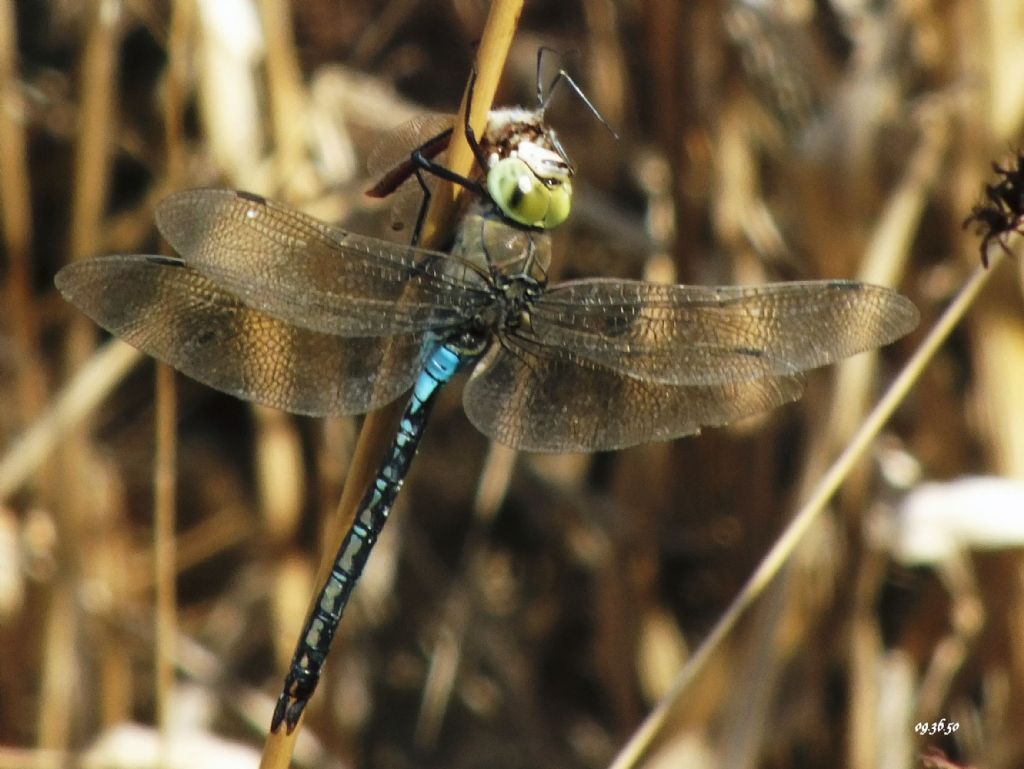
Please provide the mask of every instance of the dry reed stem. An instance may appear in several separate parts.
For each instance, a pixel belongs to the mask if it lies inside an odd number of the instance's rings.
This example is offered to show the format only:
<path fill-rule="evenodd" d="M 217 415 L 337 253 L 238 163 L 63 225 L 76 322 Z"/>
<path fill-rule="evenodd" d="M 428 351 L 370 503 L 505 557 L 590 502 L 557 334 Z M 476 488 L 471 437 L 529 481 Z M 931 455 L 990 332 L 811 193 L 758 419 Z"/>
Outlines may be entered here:
<path fill-rule="evenodd" d="M 317 586 L 323 583 L 332 566 L 336 544 L 341 541 L 340 532 L 348 529 L 354 520 L 359 502 L 373 477 L 396 420 L 404 405 L 401 400 L 367 415 L 357 445 L 335 517 L 334 532 L 325 548 L 318 575 Z M 476 59 L 476 78 L 472 111 L 467 119 L 479 136 L 483 132 L 522 8 L 522 0 L 497 0 L 492 6 L 482 36 Z M 421 242 L 425 248 L 437 247 L 445 241 L 451 228 L 460 190 L 449 184 L 442 184 L 433 194 L 424 224 Z M 302 720 L 289 735 L 284 729 L 269 733 L 261 760 L 261 769 L 280 769 L 288 765 L 302 724 Z M 457 127 L 445 163 L 455 173 L 468 177 L 475 159 L 466 141 L 458 139 L 460 131 Z M 467 89 L 455 125 L 462 126 L 465 121 L 468 96 Z"/>
<path fill-rule="evenodd" d="M 881 210 L 856 277 L 861 281 L 898 288 L 904 281 L 910 259 L 913 240 L 919 229 L 931 193 L 940 177 L 951 138 L 951 123 L 956 117 L 948 110 L 935 110 L 939 113 L 930 115 L 921 121 L 921 135 L 900 179 Z M 837 367 L 836 381 L 831 408 L 827 421 L 829 438 L 828 450 L 811 453 L 829 457 L 834 449 L 844 444 L 861 423 L 877 373 L 878 353 L 874 352 L 842 363 Z"/>
<path fill-rule="evenodd" d="M 111 340 L 96 351 L 85 364 L 77 369 L 74 375 L 54 398 L 46 412 L 17 439 L 0 459 L 0 501 L 7 500 L 18 491 L 38 472 L 65 438 L 87 419 L 110 392 L 144 357 L 140 351 L 118 340 Z"/>
<path fill-rule="evenodd" d="M 156 401 L 156 448 L 154 460 L 154 581 L 156 586 L 155 599 L 155 682 L 158 727 L 161 731 L 163 756 L 168 757 L 173 735 L 173 707 L 176 653 L 174 640 L 177 632 L 176 598 L 176 457 L 177 453 L 176 436 L 177 413 L 175 371 L 166 364 L 157 362 L 155 395 Z"/>
<path fill-rule="evenodd" d="M 919 233 L 924 212 L 942 172 L 952 139 L 951 125 L 956 117 L 948 102 L 933 104 L 918 112 L 921 136 L 901 178 L 888 198 L 873 232 L 857 277 L 861 280 L 895 286 L 902 284 L 911 257 L 914 237 Z M 863 566 L 856 574 L 856 601 L 849 660 L 852 679 L 858 683 L 849 691 L 850 727 L 846 757 L 851 769 L 868 769 L 878 764 L 877 747 L 878 667 L 881 662 L 875 629 L 865 624 L 866 611 L 877 592 L 882 576 L 878 553 L 865 553 Z M 851 436 L 863 420 L 873 385 L 878 375 L 878 353 L 872 353 L 845 362 L 837 368 L 833 400 L 827 420 L 827 439 L 810 452 L 809 456 L 828 457 Z M 801 486 L 809 491 L 818 476 L 807 473 Z M 855 498 L 862 499 L 865 474 L 860 472 Z M 809 461 L 817 473 L 819 463 Z"/>
<path fill-rule="evenodd" d="M 413 741 L 422 750 L 435 744 L 452 690 L 461 658 L 462 642 L 468 616 L 465 592 L 456 588 L 450 595 L 442 614 L 446 619 L 436 638 L 424 687 Z M 517 2 L 496 2 L 491 8 L 475 62 L 476 74 L 469 123 L 478 137 L 484 133 L 487 119 L 524 3 Z M 442 184 L 433 196 L 423 230 L 423 240 L 426 245 L 436 245 L 446 240 L 461 190 L 450 184 Z M 467 87 L 456 119 L 454 135 L 446 159 L 447 166 L 462 176 L 468 176 L 475 160 L 464 132 L 469 93 Z M 480 548 L 480 528 L 475 528 L 464 547 L 462 574 Z"/>
<path fill-rule="evenodd" d="M 881 210 L 858 271 L 857 280 L 898 288 L 904 280 L 914 239 L 932 190 L 942 169 L 950 138 L 949 123 L 954 115 L 934 107 L 921 124 L 921 137 L 902 174 Z M 772 609 L 756 614 L 757 626 L 747 635 L 762 647 L 746 657 L 752 668 L 737 675 L 737 680 L 749 680 L 768 658 L 773 659 L 773 669 L 783 669 L 803 647 L 806 631 L 815 623 L 828 600 L 820 589 L 808 599 L 807 594 L 822 582 L 816 577 L 828 573 L 833 554 L 810 537 L 794 555 L 793 562 L 802 578 L 776 583 Z M 873 351 L 836 364 L 828 416 L 821 421 L 822 429 L 813 431 L 802 466 L 798 498 L 811 495 L 830 459 L 863 422 L 878 374 L 879 351 Z M 738 756 L 745 748 L 755 752 L 764 735 L 754 734 L 750 723 L 767 723 L 771 698 L 752 698 L 745 692 L 738 705 L 744 714 L 734 722 L 741 733 L 722 740 L 731 752 L 727 764 L 747 763 Z M 851 706 L 854 733 L 862 733 L 855 724 L 872 717 L 873 713 Z M 846 489 L 863 486 L 864 473 L 852 475 Z M 865 689 L 852 686 L 851 696 L 858 699 Z M 851 660 L 854 676 L 859 678 L 855 660 Z M 758 676 L 758 690 L 765 684 Z M 858 498 L 863 495 L 857 490 L 851 495 Z"/>
<path fill-rule="evenodd" d="M 33 246 L 32 229 L 31 185 L 26 137 L 27 107 L 21 91 L 16 56 L 18 44 L 14 5 L 10 0 L 0 0 L 0 229 L 6 272 L 3 296 L 9 319 L 8 329 L 16 352 L 17 426 L 21 430 L 41 413 L 46 406 L 47 389 L 41 364 L 37 312 L 33 302 L 31 253 Z M 0 486 L 6 473 L 25 458 L 13 446 L 0 461 Z M 67 647 L 60 643 L 47 643 L 45 649 L 50 654 Z M 9 494 L 0 493 L 0 505 L 4 504 Z M 60 631 L 50 625 L 48 637 Z M 51 622 L 57 621 L 59 615 L 54 611 L 50 616 Z M 58 665 L 66 665 L 67 661 L 56 660 Z M 59 673 L 49 680 L 59 680 Z"/>
<path fill-rule="evenodd" d="M 111 154 L 114 143 L 111 130 L 114 125 L 114 101 L 117 66 L 116 58 L 119 18 L 122 4 L 117 0 L 94 0 L 90 5 L 91 24 L 89 28 L 80 76 L 82 89 L 71 228 L 71 253 L 74 260 L 94 256 L 102 240 L 101 227 L 109 181 Z"/>
<path fill-rule="evenodd" d="M 487 524 L 492 522 L 507 493 L 519 452 L 491 441 L 481 472 L 473 507 L 474 515 L 471 528 L 463 545 L 459 563 L 439 613 L 440 623 L 427 654 L 430 661 L 422 689 L 413 742 L 420 751 L 427 752 L 435 747 L 453 694 L 472 617 L 473 591 L 464 586 L 474 577 L 473 569 L 487 544 Z"/>
<path fill-rule="evenodd" d="M 158 361 L 155 367 L 155 449 L 153 475 L 154 507 L 153 547 L 154 619 L 154 684 L 161 757 L 162 762 L 169 761 L 175 737 L 173 725 L 178 631 L 176 580 L 178 570 L 177 511 L 177 399 L 176 374 L 170 366 Z M 184 140 L 184 121 L 186 105 L 187 53 L 188 40 L 194 29 L 194 0 L 177 0 L 173 5 L 167 46 L 168 56 L 166 93 L 164 105 L 164 126 L 167 149 L 167 177 L 172 185 L 184 175 L 187 152 Z"/>
<path fill-rule="evenodd" d="M 81 495 L 89 472 L 88 428 L 84 425 L 68 435 L 60 447 L 54 509 L 65 547 L 68 569 L 54 585 L 44 652 L 49 660 L 62 659 L 64 663 L 44 666 L 40 700 L 39 745 L 47 749 L 66 750 L 70 736 L 75 687 L 67 685 L 79 677 L 67 668 L 77 664 L 78 623 L 67 620 L 78 615 L 73 611 L 76 583 L 85 574 L 104 574 L 107 565 L 119 560 L 105 540 L 88 549 L 77 549 L 86 532 L 93 531 L 109 511 L 93 509 L 94 500 Z M 74 174 L 70 243 L 71 259 L 79 259 L 95 254 L 101 241 L 102 218 L 108 189 L 111 160 L 113 115 L 120 3 L 115 0 L 96 0 L 88 5 L 86 16 L 86 37 L 79 79 L 81 90 Z M 72 370 L 88 358 L 96 336 L 90 322 L 82 316 L 74 318 L 65 341 L 65 361 Z M 123 701 L 106 687 L 119 685 L 122 658 L 116 644 L 103 644 L 100 650 L 101 689 L 104 704 Z M 105 716 L 116 716 L 106 709 Z"/>
<path fill-rule="evenodd" d="M 270 143 L 273 148 L 265 193 L 288 201 L 305 200 L 320 190 L 308 153 L 307 139 L 314 116 L 310 95 L 299 68 L 291 7 L 286 0 L 260 0 L 258 7 L 265 48 L 264 64 Z M 279 410 L 256 404 L 251 408 L 255 422 L 254 457 L 259 514 L 269 543 L 280 550 L 294 548 L 298 540 L 304 501 L 309 484 L 298 427 L 291 416 Z M 312 568 L 295 552 L 285 552 L 275 569 L 273 594 L 281 599 L 274 602 L 275 637 L 278 641 L 275 658 L 287 665 L 294 647 L 294 628 L 302 626 L 305 616 L 296 609 L 314 581 Z M 219 122 L 230 125 L 231 114 L 221 115 Z"/>
<path fill-rule="evenodd" d="M 986 39 L 978 47 L 987 54 L 988 66 L 985 74 L 990 83 L 991 110 L 990 121 L 992 135 L 998 139 L 1011 138 L 1019 132 L 1024 110 L 1024 80 L 1019 75 L 1024 69 L 1024 39 L 1021 34 L 1024 27 L 1019 0 L 987 0 L 982 4 L 986 18 Z"/>
<path fill-rule="evenodd" d="M 11 0 L 0 0 L 0 224 L 6 261 L 6 306 L 11 316 L 10 330 L 16 344 L 20 365 L 17 370 L 19 398 L 23 419 L 27 421 L 39 413 L 45 404 L 45 386 L 38 353 L 38 321 L 32 299 L 30 256 L 32 248 L 32 222 L 31 189 L 25 132 L 26 106 L 19 87 L 18 70 L 15 54 L 18 50 L 17 33 Z"/>
<path fill-rule="evenodd" d="M 275 162 L 280 171 L 278 176 L 285 184 L 285 198 L 301 195 L 308 196 L 308 188 L 315 186 L 315 177 L 306 157 L 306 134 L 308 130 L 307 100 L 296 54 L 292 17 L 288 0 L 260 0 L 260 10 L 267 49 L 266 58 L 267 69 L 266 78 L 270 107 Z"/>
<path fill-rule="evenodd" d="M 816 522 L 825 506 L 866 451 L 948 337 L 970 308 L 989 279 L 1001 255 L 992 260 L 989 269 L 977 268 L 879 401 L 865 419 L 844 450 L 831 465 L 811 495 L 799 510 L 676 678 L 670 690 L 659 702 L 615 758 L 609 769 L 626 769 L 637 766 L 660 732 L 673 710 L 712 656 L 720 647 L 740 618 L 765 590 L 786 563 L 807 532 Z"/>

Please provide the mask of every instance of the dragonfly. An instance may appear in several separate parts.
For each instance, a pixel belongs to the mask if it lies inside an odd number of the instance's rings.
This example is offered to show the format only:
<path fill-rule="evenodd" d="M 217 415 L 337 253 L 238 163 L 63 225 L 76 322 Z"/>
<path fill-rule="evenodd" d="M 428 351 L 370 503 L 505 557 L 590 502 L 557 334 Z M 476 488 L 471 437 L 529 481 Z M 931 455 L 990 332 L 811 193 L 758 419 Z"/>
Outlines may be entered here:
<path fill-rule="evenodd" d="M 569 216 L 572 169 L 547 129 L 521 125 L 506 115 L 482 146 L 467 132 L 483 173 L 479 180 L 461 180 L 470 190 L 450 249 L 441 251 L 391 243 L 325 223 L 288 206 L 240 190 L 196 189 L 174 193 L 156 206 L 156 225 L 179 256 L 115 255 L 77 262 L 61 269 L 55 282 L 65 297 L 106 330 L 218 391 L 295 413 L 318 416 L 364 414 L 410 393 L 394 437 L 348 531 L 302 633 L 273 716 L 272 729 L 293 730 L 314 691 L 341 616 L 399 492 L 437 394 L 461 370 L 471 371 L 463 390 L 464 413 L 484 436 L 515 449 L 537 452 L 602 452 L 685 436 L 762 412 L 801 396 L 804 372 L 889 343 L 914 329 L 919 316 L 912 302 L 891 289 L 844 280 L 791 282 L 752 286 L 665 285 L 625 279 L 589 278 L 548 285 L 552 229 Z M 520 137 L 503 148 L 491 141 L 497 133 Z"/>

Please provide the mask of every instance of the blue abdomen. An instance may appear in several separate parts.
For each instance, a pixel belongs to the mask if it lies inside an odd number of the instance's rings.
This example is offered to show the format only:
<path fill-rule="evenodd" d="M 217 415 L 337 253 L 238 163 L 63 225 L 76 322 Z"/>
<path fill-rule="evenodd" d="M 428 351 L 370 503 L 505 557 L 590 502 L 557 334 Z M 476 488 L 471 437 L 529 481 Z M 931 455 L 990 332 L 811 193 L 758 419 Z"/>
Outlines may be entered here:
<path fill-rule="evenodd" d="M 429 353 L 417 378 L 397 431 L 374 480 L 361 501 L 354 522 L 338 550 L 331 572 L 319 594 L 313 611 L 303 630 L 273 717 L 272 730 L 284 722 L 289 732 L 295 727 L 308 700 L 315 689 L 329 648 L 355 585 L 382 530 L 414 456 L 430 410 L 438 392 L 470 358 L 448 344 L 440 344 Z"/>

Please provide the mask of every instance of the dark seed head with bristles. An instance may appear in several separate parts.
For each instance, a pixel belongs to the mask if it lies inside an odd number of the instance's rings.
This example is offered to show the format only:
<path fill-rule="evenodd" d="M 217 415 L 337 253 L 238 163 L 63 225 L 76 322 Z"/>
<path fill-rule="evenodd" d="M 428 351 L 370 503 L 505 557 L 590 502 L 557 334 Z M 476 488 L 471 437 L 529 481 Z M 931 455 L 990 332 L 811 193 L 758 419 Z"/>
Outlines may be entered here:
<path fill-rule="evenodd" d="M 1014 232 L 1024 233 L 1024 152 L 1019 150 L 1008 168 L 993 162 L 993 170 L 997 176 L 997 183 L 985 185 L 984 201 L 975 206 L 970 214 L 964 222 L 964 227 L 975 223 L 977 234 L 983 235 L 980 247 L 983 266 L 988 266 L 988 249 L 993 241 L 997 241 L 1006 250 L 1005 237 Z"/>

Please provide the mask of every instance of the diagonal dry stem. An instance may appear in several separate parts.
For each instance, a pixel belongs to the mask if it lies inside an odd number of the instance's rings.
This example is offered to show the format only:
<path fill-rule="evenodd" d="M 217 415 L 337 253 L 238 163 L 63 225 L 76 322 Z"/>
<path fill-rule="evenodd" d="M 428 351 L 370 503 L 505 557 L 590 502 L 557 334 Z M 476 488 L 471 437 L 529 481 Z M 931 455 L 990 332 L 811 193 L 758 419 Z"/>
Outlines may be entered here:
<path fill-rule="evenodd" d="M 333 521 L 325 530 L 329 532 L 318 576 L 318 586 L 325 580 L 333 562 L 333 555 L 342 535 L 354 522 L 357 506 L 372 479 L 398 416 L 404 404 L 400 400 L 367 416 L 358 440 L 343 493 Z M 475 65 L 477 75 L 469 123 L 479 136 L 483 131 L 523 5 L 522 0 L 496 0 L 491 8 L 477 53 Z M 428 249 L 443 244 L 451 230 L 460 189 L 443 182 L 433 194 L 422 233 L 422 245 Z M 283 728 L 269 734 L 261 761 L 261 769 L 280 769 L 288 765 L 300 729 L 296 728 L 289 736 Z M 446 164 L 452 171 L 463 176 L 470 175 L 474 158 L 467 142 L 456 138 L 450 146 Z M 465 94 L 455 126 L 464 126 L 467 97 Z"/>
<path fill-rule="evenodd" d="M 846 448 L 828 469 L 814 490 L 708 635 L 676 677 L 671 687 L 611 763 L 609 769 L 625 769 L 637 766 L 654 742 L 674 708 L 739 620 L 777 575 L 803 537 L 818 518 L 825 505 L 867 450 L 874 439 L 975 300 L 1002 256 L 993 259 L 989 269 L 978 268 L 937 322 L 921 345 L 852 438 Z"/>

